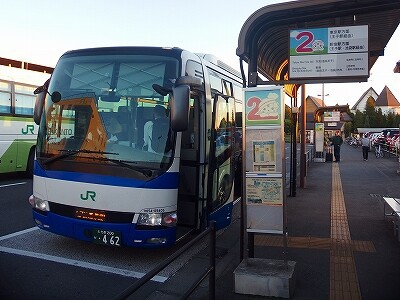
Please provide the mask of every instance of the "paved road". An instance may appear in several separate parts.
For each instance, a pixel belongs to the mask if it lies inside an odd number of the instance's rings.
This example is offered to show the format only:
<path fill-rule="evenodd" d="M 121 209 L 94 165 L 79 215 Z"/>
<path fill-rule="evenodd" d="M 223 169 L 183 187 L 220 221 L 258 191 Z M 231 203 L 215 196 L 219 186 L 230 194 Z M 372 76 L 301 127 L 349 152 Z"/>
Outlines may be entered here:
<path fill-rule="evenodd" d="M 0 192 L 2 196 L 0 201 L 4 209 L 0 210 L 0 298 L 9 299 L 21 298 L 62 299 L 80 298 L 93 299 L 110 299 L 116 295 L 175 251 L 179 246 L 165 250 L 153 250 L 105 247 L 74 240 L 39 230 L 35 225 L 32 219 L 31 208 L 27 200 L 32 192 L 32 179 L 14 174 L 0 175 Z M 182 258 L 168 268 L 142 290 L 143 295 L 149 294 L 156 286 L 165 281 L 178 270 L 195 254 L 206 246 L 202 244 L 189 252 Z"/>
<path fill-rule="evenodd" d="M 120 248 L 106 247 L 74 240 L 40 230 L 35 225 L 32 219 L 31 209 L 27 200 L 32 190 L 32 180 L 14 175 L 0 176 L 0 188 L 2 209 L 0 215 L 0 299 L 72 299 L 76 298 L 95 299 L 111 299 L 174 252 L 179 246 L 163 250 Z M 145 295 L 151 292 L 155 286 L 166 280 L 180 268 L 196 253 L 204 248 L 204 244 L 194 249 L 157 276 L 142 292 Z"/>

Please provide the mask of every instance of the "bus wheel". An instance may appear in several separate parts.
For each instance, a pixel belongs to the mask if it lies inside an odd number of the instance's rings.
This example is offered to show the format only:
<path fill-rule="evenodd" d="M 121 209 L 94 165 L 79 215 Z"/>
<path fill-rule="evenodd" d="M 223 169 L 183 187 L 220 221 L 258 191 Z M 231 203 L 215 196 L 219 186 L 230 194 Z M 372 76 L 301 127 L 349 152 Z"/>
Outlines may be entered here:
<path fill-rule="evenodd" d="M 32 148 L 29 153 L 28 159 L 27 161 L 26 174 L 28 177 L 32 177 L 33 176 L 34 164 L 34 160 L 35 150 L 36 149 Z"/>

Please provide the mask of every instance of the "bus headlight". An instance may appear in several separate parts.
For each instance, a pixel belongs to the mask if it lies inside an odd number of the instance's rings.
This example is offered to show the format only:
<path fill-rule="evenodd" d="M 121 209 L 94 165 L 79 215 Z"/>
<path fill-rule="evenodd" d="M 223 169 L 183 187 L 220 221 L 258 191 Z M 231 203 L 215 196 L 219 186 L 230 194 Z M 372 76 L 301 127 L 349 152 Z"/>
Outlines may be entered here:
<path fill-rule="evenodd" d="M 177 221 L 177 216 L 176 212 L 170 212 L 168 213 L 140 213 L 138 218 L 137 225 L 154 226 L 166 226 L 171 227 L 176 225 Z"/>
<path fill-rule="evenodd" d="M 44 200 L 34 196 L 35 195 L 31 195 L 29 198 L 29 202 L 34 209 L 37 209 L 43 211 L 49 211 L 49 206 L 48 201 Z"/>

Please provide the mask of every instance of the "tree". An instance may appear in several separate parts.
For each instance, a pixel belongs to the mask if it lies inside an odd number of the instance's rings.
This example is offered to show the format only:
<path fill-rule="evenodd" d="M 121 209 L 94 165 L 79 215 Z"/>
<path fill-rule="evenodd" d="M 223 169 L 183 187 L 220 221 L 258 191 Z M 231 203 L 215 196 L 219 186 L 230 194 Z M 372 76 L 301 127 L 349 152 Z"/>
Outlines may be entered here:
<path fill-rule="evenodd" d="M 364 115 L 365 113 L 365 117 L 368 116 L 369 126 L 367 127 L 376 127 L 376 115 L 375 106 L 375 102 L 374 98 L 370 96 L 367 100 Z M 364 122 L 365 124 L 365 119 Z"/>
<path fill-rule="evenodd" d="M 399 128 L 400 126 L 400 115 L 398 114 L 396 114 L 396 115 L 393 122 L 393 127 L 395 127 Z"/>
<path fill-rule="evenodd" d="M 291 108 L 287 105 L 285 105 L 285 115 L 284 126 L 284 130 L 285 134 L 289 134 L 291 133 L 292 123 L 292 117 Z"/>
<path fill-rule="evenodd" d="M 371 127 L 370 122 L 369 115 L 366 115 L 364 121 L 363 127 L 368 128 L 370 128 Z"/>
<path fill-rule="evenodd" d="M 385 119 L 386 123 L 385 126 L 390 127 L 398 127 L 396 126 L 397 125 L 393 126 L 395 123 L 395 114 L 393 112 L 389 112 L 386 116 L 386 121 Z"/>
<path fill-rule="evenodd" d="M 350 135 L 353 131 L 353 122 L 346 122 L 344 125 L 344 131 L 345 137 L 351 136 Z"/>
<path fill-rule="evenodd" d="M 385 117 L 382 112 L 382 109 L 380 108 L 379 107 L 375 114 L 376 115 L 375 120 L 374 128 L 375 127 L 384 127 L 388 126 L 388 124 Z"/>
<path fill-rule="evenodd" d="M 355 130 L 356 129 L 360 127 L 363 127 L 364 123 L 365 116 L 364 115 L 361 111 L 357 110 L 353 118 L 353 133 Z"/>

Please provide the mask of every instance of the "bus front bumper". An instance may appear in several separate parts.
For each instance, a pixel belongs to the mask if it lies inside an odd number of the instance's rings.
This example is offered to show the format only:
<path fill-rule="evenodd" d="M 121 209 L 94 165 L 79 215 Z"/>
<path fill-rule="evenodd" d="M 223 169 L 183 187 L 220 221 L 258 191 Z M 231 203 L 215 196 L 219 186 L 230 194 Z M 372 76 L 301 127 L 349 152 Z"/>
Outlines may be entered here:
<path fill-rule="evenodd" d="M 148 229 L 142 230 L 137 228 L 135 223 L 107 223 L 82 220 L 62 216 L 49 212 L 42 214 L 33 209 L 33 218 L 38 227 L 44 230 L 60 235 L 84 241 L 114 246 L 140 247 L 151 248 L 158 248 L 171 246 L 175 243 L 176 235 L 176 227 L 165 227 L 158 229 Z"/>

